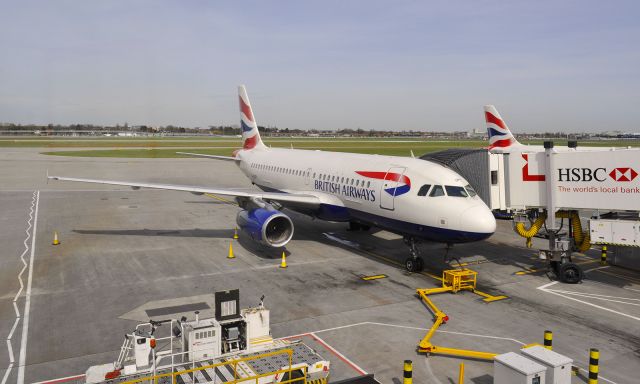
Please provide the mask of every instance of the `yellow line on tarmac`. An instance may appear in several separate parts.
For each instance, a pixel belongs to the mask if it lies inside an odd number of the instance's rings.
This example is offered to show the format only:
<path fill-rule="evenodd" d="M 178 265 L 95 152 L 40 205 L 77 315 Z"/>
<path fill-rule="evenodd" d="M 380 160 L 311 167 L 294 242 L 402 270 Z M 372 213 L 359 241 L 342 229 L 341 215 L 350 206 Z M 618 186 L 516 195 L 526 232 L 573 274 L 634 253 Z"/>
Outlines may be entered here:
<path fill-rule="evenodd" d="M 234 205 L 237 205 L 237 203 L 231 200 L 226 199 L 209 193 L 205 193 L 206 196 L 223 202 Z"/>
<path fill-rule="evenodd" d="M 373 280 L 382 279 L 388 277 L 388 276 L 384 274 L 380 274 L 378 275 L 362 276 L 361 279 L 366 281 Z"/>

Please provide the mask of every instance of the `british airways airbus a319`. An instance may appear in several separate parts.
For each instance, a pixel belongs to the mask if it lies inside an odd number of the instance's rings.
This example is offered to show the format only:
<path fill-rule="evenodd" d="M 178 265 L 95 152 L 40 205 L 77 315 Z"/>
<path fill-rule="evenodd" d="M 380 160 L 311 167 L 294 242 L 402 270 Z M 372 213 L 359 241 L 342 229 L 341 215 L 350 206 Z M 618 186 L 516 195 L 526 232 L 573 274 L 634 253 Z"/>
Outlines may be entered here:
<path fill-rule="evenodd" d="M 450 169 L 432 162 L 416 158 L 277 148 L 268 148 L 262 142 L 250 103 L 244 86 L 239 86 L 239 98 L 243 148 L 235 151 L 232 157 L 197 154 L 187 155 L 234 161 L 245 175 L 263 191 L 249 192 L 241 190 L 138 182 L 102 180 L 53 176 L 47 177 L 58 180 L 129 186 L 135 189 L 146 188 L 183 191 L 199 194 L 205 193 L 235 197 L 241 209 L 237 216 L 238 226 L 254 240 L 271 247 L 283 247 L 291 240 L 294 230 L 293 222 L 281 209 L 286 208 L 328 221 L 349 222 L 353 228 L 366 229 L 373 226 L 402 235 L 411 252 L 404 265 L 410 272 L 422 269 L 422 261 L 416 244 L 422 240 L 451 244 L 478 241 L 488 238 L 495 232 L 496 223 L 491 211 L 462 177 Z"/>

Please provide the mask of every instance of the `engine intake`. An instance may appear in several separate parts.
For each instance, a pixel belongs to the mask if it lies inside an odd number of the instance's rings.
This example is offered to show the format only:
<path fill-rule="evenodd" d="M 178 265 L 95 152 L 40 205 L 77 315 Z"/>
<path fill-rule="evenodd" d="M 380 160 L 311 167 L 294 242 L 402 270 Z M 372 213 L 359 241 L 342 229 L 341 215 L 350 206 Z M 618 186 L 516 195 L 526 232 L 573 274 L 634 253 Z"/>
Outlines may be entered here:
<path fill-rule="evenodd" d="M 293 235 L 294 229 L 293 223 L 288 216 L 269 205 L 263 207 L 240 211 L 237 216 L 237 223 L 240 229 L 251 236 L 251 238 L 255 241 L 271 247 L 283 247 L 290 241 Z"/>

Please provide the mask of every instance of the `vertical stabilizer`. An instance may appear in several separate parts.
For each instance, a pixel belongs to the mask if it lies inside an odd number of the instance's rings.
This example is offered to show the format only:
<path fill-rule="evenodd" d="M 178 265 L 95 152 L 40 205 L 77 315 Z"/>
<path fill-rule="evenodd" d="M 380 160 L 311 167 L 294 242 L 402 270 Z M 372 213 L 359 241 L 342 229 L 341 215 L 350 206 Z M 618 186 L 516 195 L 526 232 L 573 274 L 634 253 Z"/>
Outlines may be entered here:
<path fill-rule="evenodd" d="M 489 149 L 497 149 L 501 148 L 506 149 L 521 145 L 515 138 L 502 118 L 496 109 L 492 104 L 484 106 L 486 124 L 489 140 Z"/>
<path fill-rule="evenodd" d="M 244 85 L 240 85 L 238 88 L 242 136 L 243 149 L 248 150 L 256 148 L 265 148 L 265 147 L 260 137 L 258 129 L 247 93 Z"/>

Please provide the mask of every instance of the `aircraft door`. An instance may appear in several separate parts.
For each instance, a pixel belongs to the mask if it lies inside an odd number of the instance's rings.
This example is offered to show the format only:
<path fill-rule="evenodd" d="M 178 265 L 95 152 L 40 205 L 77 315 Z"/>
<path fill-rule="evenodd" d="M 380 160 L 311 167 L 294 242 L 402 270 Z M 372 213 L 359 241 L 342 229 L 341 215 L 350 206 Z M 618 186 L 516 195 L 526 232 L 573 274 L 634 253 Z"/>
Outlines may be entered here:
<path fill-rule="evenodd" d="M 391 167 L 387 172 L 384 180 L 382 180 L 381 188 L 380 193 L 380 207 L 384 209 L 390 210 L 394 210 L 394 201 L 396 194 L 396 190 L 400 185 L 400 181 L 406 169 L 405 167 Z"/>
<path fill-rule="evenodd" d="M 312 173 L 312 169 L 310 168 L 309 167 L 306 171 L 305 178 L 304 176 L 305 184 L 305 185 L 309 185 L 310 183 Z"/>

